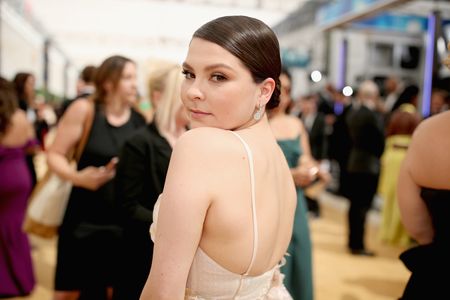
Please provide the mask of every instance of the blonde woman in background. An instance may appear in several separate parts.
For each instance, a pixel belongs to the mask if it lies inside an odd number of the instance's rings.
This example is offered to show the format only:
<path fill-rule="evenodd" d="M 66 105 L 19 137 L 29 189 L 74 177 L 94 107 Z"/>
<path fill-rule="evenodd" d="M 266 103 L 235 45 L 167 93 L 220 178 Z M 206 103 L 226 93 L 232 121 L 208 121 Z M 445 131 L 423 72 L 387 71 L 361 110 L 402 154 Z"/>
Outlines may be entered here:
<path fill-rule="evenodd" d="M 153 72 L 158 76 L 151 76 L 149 81 L 150 91 L 159 93 L 151 99 L 157 100 L 156 109 L 153 122 L 140 130 L 128 140 L 122 150 L 117 168 L 116 181 L 116 200 L 120 207 L 122 213 L 121 218 L 124 232 L 121 250 L 122 264 L 114 299 L 133 300 L 138 300 L 150 270 L 153 246 L 149 233 L 149 228 L 152 221 L 153 207 L 160 193 L 162 192 L 173 146 L 180 135 L 185 132 L 188 124 L 187 114 L 182 104 L 180 96 L 180 85 L 183 78 L 180 66 L 175 64 L 166 64 Z"/>

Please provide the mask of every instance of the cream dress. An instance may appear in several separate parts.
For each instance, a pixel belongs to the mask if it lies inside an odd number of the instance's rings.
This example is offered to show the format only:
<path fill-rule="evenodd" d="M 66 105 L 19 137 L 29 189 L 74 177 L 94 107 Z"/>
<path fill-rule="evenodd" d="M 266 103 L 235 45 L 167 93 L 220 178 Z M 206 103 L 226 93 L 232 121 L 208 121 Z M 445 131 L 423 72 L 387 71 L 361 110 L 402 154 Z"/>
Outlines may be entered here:
<path fill-rule="evenodd" d="M 258 225 L 256 217 L 255 196 L 255 188 L 252 152 L 247 144 L 237 133 L 230 131 L 243 143 L 248 157 L 250 170 L 252 195 L 252 207 L 254 236 L 252 258 L 249 266 L 244 274 L 236 274 L 224 268 L 211 258 L 199 247 L 196 252 L 188 275 L 185 298 L 187 300 L 220 300 L 231 299 L 254 300 L 293 300 L 282 283 L 284 275 L 280 273 L 281 264 L 278 264 L 268 271 L 258 276 L 251 276 L 247 274 L 251 270 L 256 254 L 258 246 Z M 153 223 L 150 229 L 151 237 L 154 242 L 160 202 L 161 196 L 155 204 L 153 212 Z"/>

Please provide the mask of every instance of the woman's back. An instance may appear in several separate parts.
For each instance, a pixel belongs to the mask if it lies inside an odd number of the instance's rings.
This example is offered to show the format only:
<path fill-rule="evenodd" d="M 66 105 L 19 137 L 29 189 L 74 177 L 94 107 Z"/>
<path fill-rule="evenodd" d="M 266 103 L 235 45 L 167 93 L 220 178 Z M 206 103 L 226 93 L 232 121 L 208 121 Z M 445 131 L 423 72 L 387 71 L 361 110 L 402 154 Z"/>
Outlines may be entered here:
<path fill-rule="evenodd" d="M 189 186 L 193 193 L 185 193 L 182 202 L 195 203 L 195 199 L 189 199 L 198 190 L 211 197 L 204 221 L 198 247 L 193 255 L 186 286 L 186 297 L 198 299 L 230 299 L 238 296 L 243 299 L 271 299 L 269 293 L 277 293 L 274 299 L 291 299 L 279 280 L 274 282 L 274 278 L 279 277 L 279 267 L 291 238 L 296 201 L 296 194 L 287 163 L 278 145 L 271 138 L 262 143 L 254 129 L 236 132 L 212 128 L 204 128 L 191 131 L 180 139 L 177 146 L 189 149 L 183 160 L 194 164 L 207 166 L 211 175 L 220 173 L 220 176 L 205 176 L 199 181 L 195 169 L 191 177 L 198 180 L 190 181 L 188 177 L 182 184 Z M 158 222 L 159 200 L 154 211 L 154 223 Z M 168 195 L 163 192 L 161 204 L 173 199 L 164 198 Z M 179 155 L 175 147 L 175 157 Z M 195 217 L 192 223 L 195 228 Z M 176 220 L 172 225 L 177 226 Z"/>
<path fill-rule="evenodd" d="M 21 110 L 16 110 L 12 116 L 11 115 L 10 125 L 3 136 L 2 136 L 0 140 L 0 144 L 7 147 L 19 147 L 25 145 L 28 140 L 34 136 L 33 129 L 31 125 L 26 118 L 26 114 Z"/>
<path fill-rule="evenodd" d="M 257 275 L 269 270 L 279 262 L 287 249 L 291 236 L 296 199 L 295 190 L 287 163 L 282 153 L 274 139 L 259 139 L 258 133 L 254 134 L 249 130 L 237 132 L 248 145 L 253 157 L 256 221 L 252 216 L 252 188 L 249 164 L 247 154 L 242 142 L 230 132 L 221 130 L 219 135 L 216 129 L 201 129 L 200 135 L 209 135 L 210 139 L 205 139 L 211 146 L 211 156 L 202 159 L 209 159 L 216 164 L 215 168 L 221 171 L 221 176 L 209 180 L 214 197 L 207 213 L 199 246 L 212 258 L 222 266 L 236 274 L 242 274 L 246 272 L 252 257 L 254 242 L 254 221 L 259 232 L 254 264 L 248 274 Z"/>

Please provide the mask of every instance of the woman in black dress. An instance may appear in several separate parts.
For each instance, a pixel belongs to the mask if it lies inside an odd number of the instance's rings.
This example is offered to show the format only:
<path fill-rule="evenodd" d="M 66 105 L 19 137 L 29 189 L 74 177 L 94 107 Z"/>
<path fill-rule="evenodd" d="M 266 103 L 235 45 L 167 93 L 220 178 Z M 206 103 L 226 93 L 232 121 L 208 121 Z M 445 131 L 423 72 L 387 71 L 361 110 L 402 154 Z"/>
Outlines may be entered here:
<path fill-rule="evenodd" d="M 61 177 L 73 183 L 73 188 L 59 234 L 55 283 L 55 300 L 78 299 L 111 299 L 118 263 L 118 247 L 122 232 L 118 219 L 118 211 L 114 204 L 114 189 L 113 180 L 118 154 L 126 139 L 145 124 L 144 117 L 130 108 L 137 95 L 136 66 L 130 59 L 120 56 L 113 56 L 106 59 L 99 68 L 95 77 L 96 91 L 91 99 L 78 99 L 67 110 L 60 121 L 54 143 L 48 151 L 48 160 L 49 168 Z M 66 156 L 77 144 L 81 137 L 85 120 L 93 112 L 93 120 L 88 139 L 76 170 L 70 166 Z"/>

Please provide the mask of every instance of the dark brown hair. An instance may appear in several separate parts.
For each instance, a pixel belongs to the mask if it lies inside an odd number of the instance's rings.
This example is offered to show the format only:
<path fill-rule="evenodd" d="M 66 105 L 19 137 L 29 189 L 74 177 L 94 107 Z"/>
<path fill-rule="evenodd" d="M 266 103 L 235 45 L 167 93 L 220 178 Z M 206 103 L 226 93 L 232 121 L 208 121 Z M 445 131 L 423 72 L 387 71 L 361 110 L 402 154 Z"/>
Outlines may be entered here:
<path fill-rule="evenodd" d="M 34 76 L 30 73 L 22 72 L 16 74 L 13 80 L 13 82 L 16 92 L 16 94 L 19 100 L 23 100 L 26 101 L 28 100 L 27 97 L 25 89 L 26 82 L 30 76 Z"/>
<path fill-rule="evenodd" d="M 96 67 L 92 65 L 87 65 L 89 66 L 84 67 L 80 74 L 79 78 L 85 82 L 86 83 L 93 83 L 95 78 L 95 74 L 97 69 Z"/>
<path fill-rule="evenodd" d="M 0 76 L 0 138 L 5 133 L 10 123 L 10 119 L 18 107 L 18 101 L 16 93 L 13 84 Z"/>
<path fill-rule="evenodd" d="M 96 91 L 93 97 L 95 101 L 99 103 L 103 103 L 105 98 L 107 94 L 107 91 L 104 86 L 108 81 L 112 83 L 113 87 L 117 87 L 119 81 L 122 75 L 125 65 L 129 62 L 134 63 L 131 59 L 121 56 L 115 55 L 117 56 L 112 56 L 103 61 L 103 62 L 97 70 L 95 74 L 95 78 L 94 83 L 95 83 Z"/>
<path fill-rule="evenodd" d="M 279 79 L 281 68 L 281 60 L 278 40 L 274 32 L 264 23 L 257 19 L 245 16 L 224 16 L 211 21 L 205 24 L 194 33 L 193 37 L 200 38 L 216 44 L 222 47 L 241 60 L 244 65 L 248 68 L 252 75 L 254 82 L 259 83 L 268 78 L 272 78 L 275 81 L 276 85 L 270 100 L 266 106 L 267 110 L 278 106 L 279 102 L 280 88 L 280 83 Z"/>

